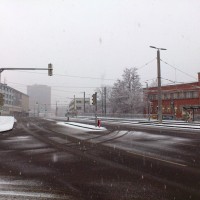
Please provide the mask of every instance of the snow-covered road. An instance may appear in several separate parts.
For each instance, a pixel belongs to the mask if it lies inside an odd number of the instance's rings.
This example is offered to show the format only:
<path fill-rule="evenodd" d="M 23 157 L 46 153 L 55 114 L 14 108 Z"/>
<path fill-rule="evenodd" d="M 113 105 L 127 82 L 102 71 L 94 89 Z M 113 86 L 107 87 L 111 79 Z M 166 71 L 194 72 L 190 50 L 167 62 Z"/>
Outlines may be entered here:
<path fill-rule="evenodd" d="M 8 131 L 9 130 L 13 129 L 14 123 L 16 120 L 13 116 L 0 116 L 0 132 Z"/>

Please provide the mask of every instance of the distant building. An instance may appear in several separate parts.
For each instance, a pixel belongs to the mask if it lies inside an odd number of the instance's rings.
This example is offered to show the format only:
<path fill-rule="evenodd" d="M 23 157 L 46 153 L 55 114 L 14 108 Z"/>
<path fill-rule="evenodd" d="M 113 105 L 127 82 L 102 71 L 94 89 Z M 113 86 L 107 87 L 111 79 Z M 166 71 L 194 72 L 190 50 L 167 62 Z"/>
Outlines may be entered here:
<path fill-rule="evenodd" d="M 20 116 L 24 116 L 28 115 L 29 111 L 29 96 L 5 84 L 0 83 L 0 92 L 3 96 L 3 105 L 4 106 L 0 107 L 0 111 L 1 115 L 9 115 Z"/>
<path fill-rule="evenodd" d="M 84 98 L 76 98 L 72 100 L 69 105 L 69 110 L 68 112 L 72 114 L 80 114 L 84 113 Z M 88 112 L 90 108 L 90 98 L 85 98 L 85 111 Z"/>
<path fill-rule="evenodd" d="M 188 113 L 192 113 L 193 117 L 194 120 L 195 116 L 200 117 L 200 73 L 198 73 L 198 81 L 196 82 L 180 84 L 164 86 L 161 87 L 162 95 L 162 108 L 163 118 L 167 118 L 184 119 L 185 117 Z M 148 106 L 146 106 L 145 111 L 146 115 L 148 112 L 148 107 L 151 114 L 156 118 L 158 107 L 158 91 L 157 87 L 152 87 L 150 88 L 146 88 L 144 89 L 145 99 L 146 102 L 150 102 Z"/>
<path fill-rule="evenodd" d="M 40 113 L 44 113 L 52 111 L 51 110 L 51 88 L 50 86 L 42 85 L 33 85 L 31 86 L 27 86 L 27 93 L 29 96 L 29 102 L 30 112 L 32 115 L 36 115 L 36 116 L 40 114 Z"/>

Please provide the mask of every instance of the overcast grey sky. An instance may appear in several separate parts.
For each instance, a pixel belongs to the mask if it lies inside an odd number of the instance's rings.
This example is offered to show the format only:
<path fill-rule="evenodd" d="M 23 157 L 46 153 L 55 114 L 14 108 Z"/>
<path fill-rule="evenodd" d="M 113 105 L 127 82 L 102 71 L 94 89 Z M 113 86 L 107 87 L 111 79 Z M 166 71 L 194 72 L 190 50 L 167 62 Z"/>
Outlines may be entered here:
<path fill-rule="evenodd" d="M 57 100 L 64 101 L 68 98 L 72 98 L 74 94 L 78 97 L 82 97 L 85 90 L 87 97 L 91 96 L 96 87 L 104 85 L 112 85 L 116 79 L 121 78 L 124 68 L 137 67 L 141 79 L 141 83 L 145 86 L 145 80 L 156 79 L 156 50 L 149 48 L 150 45 L 167 49 L 167 51 L 161 51 L 161 59 L 179 70 L 178 71 L 161 61 L 161 72 L 163 78 L 179 82 L 190 82 L 197 81 L 197 74 L 200 70 L 200 0 L 0 0 L 0 53 L 1 67 L 47 67 L 50 62 L 54 65 L 54 77 L 48 77 L 46 71 L 30 72 L 6 71 L 2 72 L 2 81 L 15 88 L 26 93 L 26 86 L 34 84 L 44 84 L 52 86 L 53 101 Z M 163 79 L 163 84 L 169 84 L 170 82 Z M 188 74 L 181 73 L 180 70 Z"/>

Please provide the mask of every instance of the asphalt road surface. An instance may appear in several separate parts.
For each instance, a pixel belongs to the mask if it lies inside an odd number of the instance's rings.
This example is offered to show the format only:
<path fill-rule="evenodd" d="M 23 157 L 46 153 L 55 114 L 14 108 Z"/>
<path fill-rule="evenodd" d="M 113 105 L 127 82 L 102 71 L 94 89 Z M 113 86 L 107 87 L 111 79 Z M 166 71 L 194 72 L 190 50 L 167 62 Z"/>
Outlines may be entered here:
<path fill-rule="evenodd" d="M 153 200 L 157 199 L 164 200 L 172 199 L 176 200 L 195 199 L 200 199 L 200 134 L 196 133 L 182 133 L 179 131 L 175 132 L 139 130 L 133 128 L 129 128 L 109 125 L 105 131 L 85 130 L 59 125 L 55 121 L 33 118 L 20 118 L 12 131 L 6 132 L 0 134 L 0 199 L 18 199 L 22 200 L 43 199 L 67 199 L 78 200 L 82 199 L 107 200 Z"/>

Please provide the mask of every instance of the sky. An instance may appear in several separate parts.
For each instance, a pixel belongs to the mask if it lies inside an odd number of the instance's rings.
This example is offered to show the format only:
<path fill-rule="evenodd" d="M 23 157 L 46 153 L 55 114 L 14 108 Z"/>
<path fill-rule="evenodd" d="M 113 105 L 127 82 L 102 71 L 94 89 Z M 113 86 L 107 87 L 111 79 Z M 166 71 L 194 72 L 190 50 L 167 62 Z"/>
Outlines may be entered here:
<path fill-rule="evenodd" d="M 200 0 L 195 0 L 85 0 L 0 0 L 0 57 L 1 63 L 0 68 L 47 68 L 49 63 L 53 63 L 53 77 L 48 76 L 47 70 L 41 71 L 3 71 L 1 77 L 1 81 L 18 90 L 25 93 L 27 92 L 27 85 L 42 84 L 52 86 L 52 104 L 57 101 L 65 103 L 69 102 L 74 96 L 79 97 L 83 97 L 83 91 L 90 99 L 96 88 L 107 86 L 112 86 L 117 79 L 121 79 L 124 69 L 134 67 L 138 68 L 138 73 L 143 87 L 146 87 L 146 83 L 150 84 L 157 76 L 157 71 L 156 50 L 149 47 L 152 46 L 168 49 L 165 51 L 160 51 L 161 59 L 161 69 L 162 85 L 167 84 L 185 82 L 193 82 L 197 81 L 197 73 L 200 72 L 200 11 Z"/>

